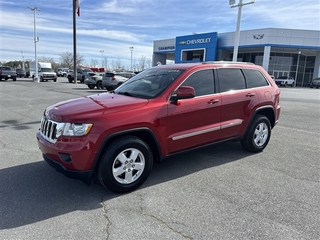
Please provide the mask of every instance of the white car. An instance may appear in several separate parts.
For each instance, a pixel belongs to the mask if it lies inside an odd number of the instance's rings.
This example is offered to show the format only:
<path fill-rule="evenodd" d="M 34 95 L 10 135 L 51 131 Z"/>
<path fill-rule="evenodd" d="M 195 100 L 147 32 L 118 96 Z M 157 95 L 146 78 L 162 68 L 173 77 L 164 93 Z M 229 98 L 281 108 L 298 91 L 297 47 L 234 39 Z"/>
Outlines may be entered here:
<path fill-rule="evenodd" d="M 134 73 L 128 72 L 120 72 L 116 73 L 108 72 L 104 74 L 102 80 L 102 87 L 107 89 L 109 92 L 109 90 L 113 90 L 118 87 L 123 83 L 135 75 Z"/>
<path fill-rule="evenodd" d="M 279 76 L 279 77 L 275 79 L 275 83 L 279 86 L 283 86 L 285 87 L 289 86 L 294 87 L 294 85 L 295 81 L 293 77 L 287 76 Z"/>

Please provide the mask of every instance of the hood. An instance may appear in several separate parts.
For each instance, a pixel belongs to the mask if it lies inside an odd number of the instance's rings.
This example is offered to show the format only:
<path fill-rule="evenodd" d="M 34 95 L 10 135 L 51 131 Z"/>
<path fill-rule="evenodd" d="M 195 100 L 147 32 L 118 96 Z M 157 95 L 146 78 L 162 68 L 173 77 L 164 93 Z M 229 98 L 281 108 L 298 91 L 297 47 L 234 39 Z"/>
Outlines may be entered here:
<path fill-rule="evenodd" d="M 127 96 L 111 93 L 107 93 L 97 94 L 70 100 L 64 101 L 51 106 L 46 109 L 45 113 L 46 117 L 54 121 L 61 122 L 78 122 L 84 123 L 88 121 L 88 119 L 95 117 L 100 117 L 103 115 L 112 113 L 140 108 L 146 105 L 149 101 L 145 99 L 135 98 Z"/>

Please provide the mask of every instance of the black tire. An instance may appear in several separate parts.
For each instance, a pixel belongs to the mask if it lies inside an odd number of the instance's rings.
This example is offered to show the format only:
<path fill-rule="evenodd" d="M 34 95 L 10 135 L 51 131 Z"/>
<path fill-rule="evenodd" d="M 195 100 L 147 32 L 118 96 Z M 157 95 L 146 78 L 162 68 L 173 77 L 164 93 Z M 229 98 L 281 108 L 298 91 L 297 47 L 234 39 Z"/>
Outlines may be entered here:
<path fill-rule="evenodd" d="M 55 79 L 52 81 L 56 82 L 58 80 Z"/>
<path fill-rule="evenodd" d="M 142 185 L 148 177 L 152 169 L 153 163 L 153 159 L 151 151 L 148 145 L 140 139 L 134 136 L 124 136 L 112 142 L 102 155 L 98 167 L 97 175 L 100 182 L 104 187 L 116 193 L 123 193 L 133 191 Z"/>
<path fill-rule="evenodd" d="M 294 87 L 294 81 L 291 85 L 291 87 Z"/>
<path fill-rule="evenodd" d="M 94 89 L 95 86 L 93 85 L 88 85 L 89 90 L 90 89 Z"/>
<path fill-rule="evenodd" d="M 269 120 L 266 116 L 262 115 L 256 115 L 248 131 L 245 136 L 241 141 L 243 148 L 250 152 L 261 152 L 267 145 L 269 141 L 271 134 L 271 125 Z"/>
<path fill-rule="evenodd" d="M 288 86 L 287 82 L 285 82 L 284 87 L 287 87 Z"/>
<path fill-rule="evenodd" d="M 68 76 L 68 79 L 69 83 L 72 83 L 72 79 L 71 76 Z"/>
<path fill-rule="evenodd" d="M 16 81 L 18 79 L 14 78 L 13 77 L 13 81 Z"/>
<path fill-rule="evenodd" d="M 97 82 L 96 86 L 97 84 L 97 89 L 103 89 L 102 85 L 102 81 L 101 81 Z"/>

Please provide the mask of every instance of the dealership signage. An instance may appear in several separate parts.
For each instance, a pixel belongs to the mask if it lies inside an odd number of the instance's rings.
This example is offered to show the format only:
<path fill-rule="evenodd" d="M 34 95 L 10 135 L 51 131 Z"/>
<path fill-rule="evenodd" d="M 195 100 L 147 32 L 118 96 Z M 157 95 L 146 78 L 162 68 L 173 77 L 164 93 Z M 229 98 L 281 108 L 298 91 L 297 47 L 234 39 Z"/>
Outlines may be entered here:
<path fill-rule="evenodd" d="M 199 44 L 204 44 L 209 43 L 211 42 L 211 38 L 200 38 L 198 39 L 187 40 L 181 41 L 179 43 L 180 45 L 184 45 Z"/>
<path fill-rule="evenodd" d="M 163 47 L 158 47 L 158 50 L 161 50 L 159 51 L 164 50 L 174 50 L 175 48 L 175 46 L 165 46 Z"/>

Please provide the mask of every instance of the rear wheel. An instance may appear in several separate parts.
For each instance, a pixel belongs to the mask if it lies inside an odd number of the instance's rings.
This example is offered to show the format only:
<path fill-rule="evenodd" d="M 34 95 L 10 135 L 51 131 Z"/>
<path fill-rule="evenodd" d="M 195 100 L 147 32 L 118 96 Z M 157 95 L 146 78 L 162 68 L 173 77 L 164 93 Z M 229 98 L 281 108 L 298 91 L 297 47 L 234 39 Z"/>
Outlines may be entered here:
<path fill-rule="evenodd" d="M 90 89 L 94 89 L 94 85 L 88 85 L 89 90 Z"/>
<path fill-rule="evenodd" d="M 261 152 L 267 145 L 269 141 L 271 134 L 271 126 L 270 122 L 268 118 L 262 115 L 256 115 L 249 129 L 244 138 L 241 142 L 242 146 L 248 151 L 253 152 Z"/>
<path fill-rule="evenodd" d="M 148 145 L 143 141 L 141 139 L 134 136 L 124 136 L 112 142 L 102 155 L 98 168 L 98 179 L 102 185 L 111 191 L 118 193 L 130 192 L 136 189 L 142 185 L 150 174 L 153 164 L 153 160 L 151 151 Z"/>
<path fill-rule="evenodd" d="M 97 89 L 103 89 L 102 84 L 102 82 L 101 81 L 97 82 L 96 86 L 97 84 Z"/>
<path fill-rule="evenodd" d="M 16 78 L 13 78 L 13 81 L 16 81 Z"/>

